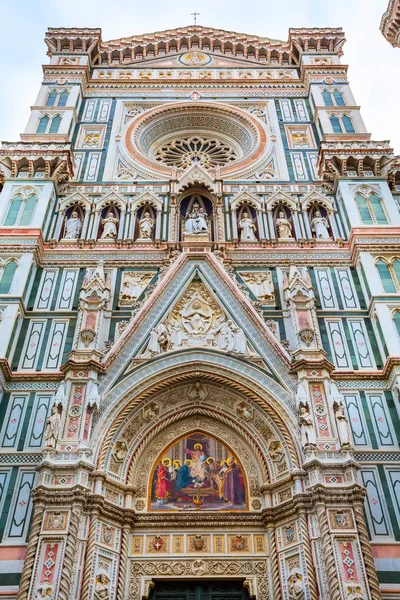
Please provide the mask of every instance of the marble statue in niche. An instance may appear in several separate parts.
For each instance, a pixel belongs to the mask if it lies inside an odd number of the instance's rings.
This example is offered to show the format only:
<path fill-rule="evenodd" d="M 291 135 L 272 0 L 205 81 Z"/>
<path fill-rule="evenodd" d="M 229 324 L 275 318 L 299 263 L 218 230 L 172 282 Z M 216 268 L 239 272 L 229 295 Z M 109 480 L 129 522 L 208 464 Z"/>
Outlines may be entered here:
<path fill-rule="evenodd" d="M 320 210 L 316 210 L 313 217 L 311 221 L 311 226 L 313 233 L 314 231 L 316 239 L 330 239 L 328 228 L 328 222 L 326 218 L 322 216 Z"/>
<path fill-rule="evenodd" d="M 110 239 L 112 240 L 117 238 L 117 228 L 119 220 L 115 213 L 111 211 L 104 219 L 102 219 L 101 223 L 103 227 L 103 231 L 101 235 L 101 239 Z"/>
<path fill-rule="evenodd" d="M 338 433 L 341 446 L 347 446 L 351 445 L 351 436 L 350 429 L 343 402 L 334 402 L 334 412 L 337 428 Z"/>
<path fill-rule="evenodd" d="M 292 228 L 290 222 L 287 217 L 286 213 L 282 210 L 280 210 L 276 219 L 275 223 L 278 236 L 279 239 L 292 239 Z"/>
<path fill-rule="evenodd" d="M 51 410 L 51 414 L 47 417 L 45 425 L 44 438 L 44 446 L 48 448 L 55 448 L 58 440 L 60 428 L 61 420 L 61 416 L 57 406 L 54 404 Z"/>
<path fill-rule="evenodd" d="M 96 576 L 95 593 L 95 598 L 98 598 L 100 600 L 109 600 L 110 596 L 109 587 L 109 581 L 108 577 L 105 573 L 101 573 Z"/>
<path fill-rule="evenodd" d="M 82 222 L 79 216 L 78 211 L 74 210 L 69 218 L 65 216 L 64 224 L 65 228 L 64 229 L 64 234 L 63 239 L 78 239 L 82 229 Z"/>
<path fill-rule="evenodd" d="M 256 229 L 256 226 L 253 219 L 250 217 L 248 212 L 243 212 L 241 218 L 238 223 L 238 227 L 240 231 L 240 242 L 254 242 L 258 240 L 255 233 Z"/>
<path fill-rule="evenodd" d="M 301 600 L 304 596 L 303 576 L 301 571 L 297 568 L 293 568 L 290 572 L 288 578 L 288 586 L 289 598 L 292 600 Z"/>
<path fill-rule="evenodd" d="M 250 349 L 243 329 L 230 320 L 201 282 L 193 282 L 181 299 L 164 320 L 154 327 L 150 333 L 149 341 L 141 357 L 148 358 L 160 353 L 194 346 L 201 347 L 213 347 L 219 350 L 244 356 L 254 355 Z"/>
<path fill-rule="evenodd" d="M 152 234 L 155 223 L 151 216 L 149 211 L 145 211 L 143 217 L 139 221 L 139 227 L 140 235 L 138 240 L 152 240 Z"/>
<path fill-rule="evenodd" d="M 239 273 L 242 278 L 246 283 L 256 298 L 261 301 L 267 302 L 271 302 L 274 298 L 274 288 L 273 284 L 271 271 L 255 271 L 253 272 L 243 272 Z"/>
<path fill-rule="evenodd" d="M 185 216 L 184 235 L 208 235 L 209 232 L 208 217 L 203 207 L 201 207 L 196 201 L 191 208 L 192 209 L 188 209 Z"/>

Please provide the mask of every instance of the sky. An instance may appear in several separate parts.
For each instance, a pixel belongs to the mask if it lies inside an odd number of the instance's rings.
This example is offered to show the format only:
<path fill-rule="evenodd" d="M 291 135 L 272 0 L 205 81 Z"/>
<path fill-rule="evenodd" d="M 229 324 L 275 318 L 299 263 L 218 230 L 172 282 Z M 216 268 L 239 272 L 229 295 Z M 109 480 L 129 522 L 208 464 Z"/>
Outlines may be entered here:
<path fill-rule="evenodd" d="M 0 141 L 18 141 L 27 123 L 32 105 L 39 90 L 42 74 L 41 65 L 47 63 L 46 48 L 43 39 L 47 27 L 102 27 L 103 40 L 112 39 L 193 24 L 191 13 L 195 10 L 200 13 L 197 24 L 278 39 L 287 40 L 289 27 L 342 27 L 347 37 L 342 62 L 349 65 L 349 80 L 368 131 L 376 141 L 390 140 L 396 153 L 400 155 L 400 120 L 398 111 L 400 91 L 400 48 L 392 48 L 379 31 L 381 18 L 387 7 L 388 0 L 267 0 L 200 0 L 92 0 L 58 0 L 54 3 L 47 0 L 19 0 L 14 2 L 0 0 L 0 13 L 2 17 L 2 30 L 0 38 L 0 72 L 4 78 L 0 89 Z"/>

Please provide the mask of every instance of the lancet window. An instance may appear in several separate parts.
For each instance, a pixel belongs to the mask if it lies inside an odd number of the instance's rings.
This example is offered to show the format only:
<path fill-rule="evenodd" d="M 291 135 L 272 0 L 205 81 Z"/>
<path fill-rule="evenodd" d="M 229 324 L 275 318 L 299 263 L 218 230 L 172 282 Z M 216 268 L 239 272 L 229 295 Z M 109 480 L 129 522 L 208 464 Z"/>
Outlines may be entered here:
<path fill-rule="evenodd" d="M 4 223 L 7 226 L 19 225 L 24 226 L 30 225 L 37 203 L 37 197 L 33 194 L 29 195 L 25 200 L 21 195 L 17 194 L 11 201 Z"/>
<path fill-rule="evenodd" d="M 17 267 L 17 262 L 13 259 L 11 259 L 0 265 L 0 294 L 5 294 L 9 293 L 15 274 Z"/>
<path fill-rule="evenodd" d="M 60 106 L 58 107 L 66 106 L 68 100 L 69 94 L 70 93 L 66 90 L 51 90 L 47 97 L 46 104 L 46 106 Z"/>
<path fill-rule="evenodd" d="M 41 134 L 51 133 L 53 134 L 58 133 L 59 127 L 61 123 L 61 115 L 54 115 L 52 118 L 48 115 L 44 115 L 40 118 L 36 133 Z"/>
<path fill-rule="evenodd" d="M 388 259 L 381 258 L 376 261 L 376 266 L 380 276 L 384 290 L 388 293 L 395 293 L 400 291 L 400 259 L 396 258 Z"/>
<path fill-rule="evenodd" d="M 330 120 L 332 127 L 334 133 L 355 133 L 355 129 L 353 123 L 351 119 L 348 115 L 340 115 L 342 116 L 334 115 L 330 115 Z"/>
<path fill-rule="evenodd" d="M 365 224 L 388 224 L 389 221 L 385 206 L 382 200 L 377 195 L 372 193 L 367 196 L 357 192 L 356 197 L 356 202 L 362 222 Z"/>

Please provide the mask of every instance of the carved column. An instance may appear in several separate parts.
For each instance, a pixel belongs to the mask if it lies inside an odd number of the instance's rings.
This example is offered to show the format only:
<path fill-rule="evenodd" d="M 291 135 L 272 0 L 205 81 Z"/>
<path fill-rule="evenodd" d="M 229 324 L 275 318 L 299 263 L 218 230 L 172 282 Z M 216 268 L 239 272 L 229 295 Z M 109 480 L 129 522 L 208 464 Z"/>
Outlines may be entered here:
<path fill-rule="evenodd" d="M 60 600 L 69 600 L 72 581 L 72 577 L 75 553 L 76 551 L 78 536 L 80 506 L 74 506 L 71 511 L 70 516 L 70 520 L 69 533 L 67 539 L 63 563 L 62 574 L 61 578 L 59 596 Z"/>
<path fill-rule="evenodd" d="M 314 562 L 312 552 L 309 532 L 308 525 L 308 520 L 306 514 L 300 514 L 300 523 L 303 541 L 303 545 L 306 563 L 308 583 L 310 591 L 310 595 L 312 600 L 318 600 L 319 596 L 317 586 L 315 575 Z"/>
<path fill-rule="evenodd" d="M 88 600 L 89 596 L 92 571 L 95 549 L 95 544 L 96 532 L 98 517 L 98 511 L 93 511 L 90 517 L 90 521 L 88 538 L 86 551 L 85 558 L 84 573 L 82 581 L 81 593 L 80 600 Z"/>
<path fill-rule="evenodd" d="M 129 524 L 124 524 L 122 532 L 122 538 L 120 556 L 118 579 L 117 590 L 117 600 L 124 600 L 125 596 L 125 592 L 127 580 L 128 568 L 129 560 L 128 562 L 129 541 L 131 528 Z"/>
<path fill-rule="evenodd" d="M 328 582 L 329 594 L 329 600 L 339 600 L 341 596 L 337 574 L 332 544 L 327 517 L 326 507 L 323 503 L 318 503 L 316 509 L 321 539 L 321 545 Z"/>
<path fill-rule="evenodd" d="M 371 548 L 365 521 L 363 506 L 362 502 L 356 502 L 353 506 L 356 523 L 366 571 L 368 579 L 368 586 L 373 600 L 379 600 L 382 598 L 379 585 L 376 569 L 371 550 Z"/>
<path fill-rule="evenodd" d="M 20 582 L 17 600 L 27 600 L 29 589 L 31 585 L 31 581 L 38 543 L 44 512 L 44 506 L 41 504 L 34 504 L 33 517 L 31 525 L 29 539 L 26 556 Z"/>
<path fill-rule="evenodd" d="M 275 528 L 272 524 L 267 527 L 269 555 L 270 586 L 271 600 L 281 600 L 281 590 L 279 569 L 275 533 Z"/>

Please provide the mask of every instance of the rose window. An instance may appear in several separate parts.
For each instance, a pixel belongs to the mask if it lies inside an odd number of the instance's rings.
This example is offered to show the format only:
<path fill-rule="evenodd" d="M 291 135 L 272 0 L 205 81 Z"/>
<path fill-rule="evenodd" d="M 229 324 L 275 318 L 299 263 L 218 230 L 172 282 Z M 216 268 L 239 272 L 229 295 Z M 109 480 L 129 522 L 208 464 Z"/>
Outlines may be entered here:
<path fill-rule="evenodd" d="M 238 159 L 238 153 L 231 145 L 221 140 L 196 136 L 175 139 L 164 144 L 158 148 L 154 156 L 155 160 L 169 166 L 174 166 L 185 169 L 195 162 L 206 168 L 212 168 L 218 165 L 226 165 Z"/>

